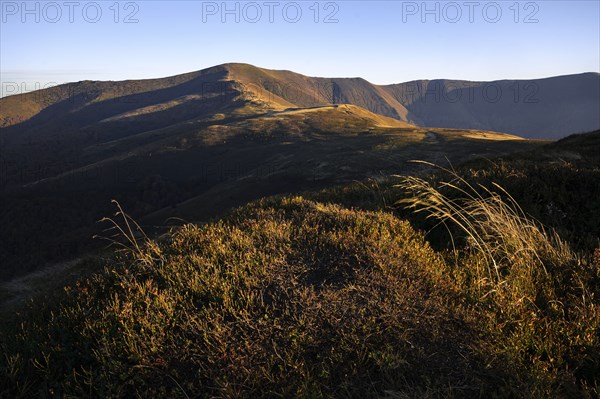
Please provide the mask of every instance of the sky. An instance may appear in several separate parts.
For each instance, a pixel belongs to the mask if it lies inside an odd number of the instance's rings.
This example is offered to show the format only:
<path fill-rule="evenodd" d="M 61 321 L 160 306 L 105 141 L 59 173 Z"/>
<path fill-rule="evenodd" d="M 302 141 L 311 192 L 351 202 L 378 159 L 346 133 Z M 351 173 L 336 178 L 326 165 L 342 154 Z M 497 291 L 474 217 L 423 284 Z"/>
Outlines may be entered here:
<path fill-rule="evenodd" d="M 362 77 L 375 84 L 388 84 L 420 79 L 442 78 L 486 81 L 504 79 L 529 79 L 585 72 L 600 72 L 600 0 L 578 1 L 319 1 L 136 1 L 10 1 L 0 0 L 0 97 L 69 82 L 84 80 L 116 80 L 154 78 L 189 72 L 228 62 L 243 62 L 270 69 L 285 69 L 311 76 L 332 77 Z"/>

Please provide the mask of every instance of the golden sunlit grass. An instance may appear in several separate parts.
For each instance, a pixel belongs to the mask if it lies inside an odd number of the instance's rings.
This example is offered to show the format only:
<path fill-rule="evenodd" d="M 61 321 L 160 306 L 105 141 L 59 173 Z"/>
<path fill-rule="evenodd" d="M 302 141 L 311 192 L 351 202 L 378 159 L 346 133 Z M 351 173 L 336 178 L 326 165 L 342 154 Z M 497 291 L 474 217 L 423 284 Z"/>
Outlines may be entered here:
<path fill-rule="evenodd" d="M 203 226 L 187 225 L 174 232 L 158 252 L 154 241 L 139 242 L 132 238 L 131 221 L 119 207 L 120 221 L 110 220 L 129 243 L 130 251 L 100 274 L 66 288 L 48 310 L 32 309 L 33 315 L 2 336 L 4 385 L 10 394 L 20 397 L 41 394 L 77 396 L 91 392 L 93 396 L 197 397 L 206 395 L 224 397 L 282 396 L 286 397 L 367 396 L 386 390 L 415 397 L 452 390 L 463 379 L 452 375 L 443 377 L 443 371 L 458 363 L 467 368 L 480 360 L 469 355 L 464 358 L 449 350 L 448 341 L 471 345 L 463 324 L 448 328 L 443 326 L 447 314 L 460 315 L 464 311 L 448 307 L 455 290 L 452 282 L 438 272 L 443 268 L 442 260 L 408 224 L 388 213 L 358 212 L 332 205 L 315 203 L 296 197 L 275 202 L 265 201 L 239 210 L 229 220 Z M 480 377 L 473 376 L 472 386 L 477 386 Z"/>
<path fill-rule="evenodd" d="M 527 217 L 517 202 L 499 184 L 491 183 L 495 190 L 489 189 L 482 185 L 474 186 L 452 169 L 440 167 L 428 162 L 419 162 L 438 168 L 449 176 L 450 180 L 440 182 L 437 187 L 428 181 L 416 176 L 403 176 L 399 187 L 409 192 L 409 196 L 399 201 L 413 211 L 427 213 L 427 217 L 437 219 L 442 223 L 449 222 L 458 227 L 467 236 L 469 245 L 476 249 L 487 267 L 487 274 L 480 277 L 494 280 L 495 284 L 502 285 L 505 281 L 506 269 L 520 267 L 545 270 L 545 264 L 564 265 L 576 261 L 575 256 L 566 243 L 554 232 L 546 232 L 539 223 Z"/>
<path fill-rule="evenodd" d="M 453 243 L 455 264 L 453 273 L 465 293 L 469 292 L 474 297 L 488 331 L 495 336 L 497 355 L 520 359 L 521 367 L 529 367 L 540 380 L 546 379 L 548 384 L 560 374 L 560 368 L 573 369 L 573 376 L 585 375 L 589 395 L 598 394 L 598 380 L 590 375 L 598 372 L 600 366 L 598 330 L 600 326 L 600 315 L 598 311 L 598 280 L 600 269 L 596 261 L 590 261 L 586 254 L 577 255 L 554 230 L 546 228 L 526 214 L 513 197 L 498 184 L 489 181 L 491 188 L 469 181 L 452 168 L 444 168 L 428 163 L 439 170 L 434 179 L 425 179 L 413 176 L 402 177 L 397 187 L 405 191 L 405 196 L 399 202 L 414 212 L 422 212 L 446 226 Z M 455 244 L 459 239 L 463 242 L 457 252 Z M 582 362 L 575 366 L 575 357 Z M 582 357 L 578 351 L 587 352 Z"/>

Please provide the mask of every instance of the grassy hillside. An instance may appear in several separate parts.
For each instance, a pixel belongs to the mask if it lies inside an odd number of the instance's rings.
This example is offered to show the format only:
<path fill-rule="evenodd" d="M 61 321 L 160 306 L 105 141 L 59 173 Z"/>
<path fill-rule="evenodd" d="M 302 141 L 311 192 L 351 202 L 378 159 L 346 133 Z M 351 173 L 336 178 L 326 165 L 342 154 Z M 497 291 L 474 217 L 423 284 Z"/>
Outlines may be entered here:
<path fill-rule="evenodd" d="M 0 99 L 0 122 L 3 144 L 45 143 L 48 137 L 59 137 L 64 141 L 80 137 L 72 133 L 102 121 L 104 126 L 85 132 L 97 138 L 116 131 L 121 135 L 167 126 L 187 119 L 203 117 L 220 112 L 231 112 L 239 106 L 234 100 L 250 101 L 260 110 L 278 110 L 342 104 L 352 104 L 376 113 L 419 126 L 497 131 L 533 138 L 555 139 L 569 134 L 599 129 L 600 119 L 596 111 L 600 104 L 600 74 L 591 73 L 530 80 L 507 80 L 488 82 L 477 82 L 450 80 L 416 81 L 384 86 L 373 84 L 361 78 L 328 78 L 310 77 L 289 71 L 263 69 L 246 64 L 229 63 L 186 74 L 166 78 L 115 82 L 78 82 Z"/>
<path fill-rule="evenodd" d="M 598 151 L 600 144 L 600 131 L 570 137 L 541 146 L 535 149 L 491 158 L 476 158 L 463 163 L 454 163 L 452 167 L 471 183 L 493 189 L 493 183 L 500 185 L 516 198 L 529 216 L 556 230 L 577 250 L 592 251 L 599 246 L 600 228 L 600 159 Z M 381 181 L 373 181 L 330 188 L 310 195 L 310 199 L 327 202 L 331 199 L 342 204 L 368 210 L 384 208 L 398 210 L 392 206 L 403 194 L 402 190 L 394 185 L 398 179 L 388 179 Z M 447 174 L 431 174 L 430 168 L 421 166 L 420 173 L 429 174 L 433 180 L 448 178 Z M 413 217 L 409 212 L 401 211 L 401 217 Z M 430 229 L 436 224 L 420 220 Z M 437 164 L 449 167 L 443 161 Z M 412 172 L 419 173 L 418 169 Z"/>
<path fill-rule="evenodd" d="M 97 110 L 102 106 L 106 107 L 105 112 L 116 112 L 158 102 L 165 99 L 171 99 L 185 94 L 190 89 L 195 89 L 198 93 L 202 93 L 194 83 L 201 79 L 206 83 L 214 83 L 226 74 L 223 68 L 216 67 L 200 71 L 164 78 L 140 80 L 116 81 L 84 81 L 60 85 L 32 92 L 10 96 L 0 99 L 1 108 L 0 115 L 0 127 L 7 127 L 26 122 L 46 122 L 56 116 L 90 107 Z"/>
<path fill-rule="evenodd" d="M 398 200 L 419 198 L 418 192 L 399 187 L 400 177 L 377 183 L 357 183 L 297 196 L 264 199 L 242 207 L 223 219 L 208 224 L 186 225 L 155 242 L 129 232 L 120 213 L 114 218 L 130 237 L 129 249 L 113 259 L 91 261 L 106 269 L 32 302 L 1 327 L 0 394 L 9 397 L 51 396 L 134 397 L 465 397 L 597 397 L 600 392 L 600 311 L 600 251 L 598 243 L 598 197 L 587 196 L 598 190 L 600 168 L 595 147 L 599 132 L 565 140 L 534 151 L 490 161 L 474 161 L 457 167 L 454 173 L 421 174 L 427 184 L 445 194 L 449 202 L 466 204 L 457 191 L 442 183 L 460 176 L 474 187 L 499 182 L 523 207 L 524 215 L 511 214 L 511 201 L 502 190 L 497 197 L 479 187 L 484 206 L 510 205 L 486 216 L 469 207 L 467 216 L 488 230 L 473 242 L 447 221 L 457 249 L 453 250 L 442 230 L 423 235 L 435 222 L 393 205 Z M 494 252 L 491 258 L 477 249 L 480 243 L 509 248 L 513 257 Z M 515 232 L 532 239 L 522 242 L 504 234 L 506 226 L 524 226 Z M 557 227 L 569 245 L 530 217 L 538 211 L 540 222 Z M 554 211 L 544 212 L 549 200 L 570 217 L 553 219 Z M 578 195 L 589 199 L 585 208 L 573 200 Z"/>
<path fill-rule="evenodd" d="M 187 120 L 171 125 L 117 135 L 108 127 L 98 124 L 74 131 L 74 135 L 97 131 L 99 139 L 88 142 L 63 140 L 52 147 L 39 147 L 44 156 L 27 156 L 34 148 L 16 149 L 26 166 L 15 163 L 2 170 L 5 186 L 0 192 L 0 199 L 4 205 L 0 210 L 0 281 L 36 270 L 48 263 L 70 259 L 100 244 L 90 239 L 98 230 L 97 220 L 111 211 L 110 200 L 117 199 L 150 229 L 167 224 L 166 220 L 173 216 L 188 220 L 207 220 L 230 208 L 267 195 L 302 191 L 385 174 L 397 173 L 406 167 L 406 160 L 414 158 L 433 160 L 446 156 L 456 161 L 473 156 L 509 152 L 540 144 L 502 135 L 499 141 L 486 132 L 437 130 L 430 132 L 352 105 L 345 105 L 277 111 L 260 111 L 251 103 L 245 103 L 231 112 Z M 110 122 L 137 125 L 124 116 L 125 122 Z"/>

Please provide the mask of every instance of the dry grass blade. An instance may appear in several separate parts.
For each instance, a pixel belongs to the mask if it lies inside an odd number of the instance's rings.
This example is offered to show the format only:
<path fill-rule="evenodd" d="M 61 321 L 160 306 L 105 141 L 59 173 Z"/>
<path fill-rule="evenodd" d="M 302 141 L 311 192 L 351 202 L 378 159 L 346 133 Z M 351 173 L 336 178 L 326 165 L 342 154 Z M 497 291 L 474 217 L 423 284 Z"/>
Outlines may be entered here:
<path fill-rule="evenodd" d="M 427 218 L 434 218 L 445 224 L 449 222 L 457 226 L 466 236 L 468 241 L 480 254 L 487 264 L 487 277 L 495 279 L 497 283 L 502 282 L 504 270 L 510 271 L 516 267 L 528 268 L 531 273 L 535 267 L 547 272 L 546 265 L 561 265 L 574 260 L 575 256 L 567 245 L 554 231 L 546 232 L 540 223 L 528 217 L 512 196 L 498 184 L 493 183 L 493 189 L 480 185 L 474 186 L 459 175 L 454 169 L 441 167 L 428 162 L 418 161 L 437 168 L 449 176 L 451 180 L 439 182 L 437 185 L 418 177 L 412 176 L 401 177 L 401 182 L 397 186 L 410 194 L 399 202 L 407 208 L 419 212 L 428 213 Z"/>
<path fill-rule="evenodd" d="M 98 221 L 101 223 L 108 222 L 111 226 L 103 231 L 108 232 L 115 232 L 110 237 L 96 235 L 93 237 L 108 241 L 110 246 L 115 246 L 128 253 L 131 253 L 141 264 L 150 264 L 155 261 L 160 254 L 160 249 L 156 243 L 148 237 L 139 224 L 124 211 L 118 201 L 113 200 L 111 201 L 118 209 L 113 218 L 105 217 Z M 119 238 L 123 238 L 125 243 L 118 240 Z M 118 218 L 122 219 L 119 224 Z"/>

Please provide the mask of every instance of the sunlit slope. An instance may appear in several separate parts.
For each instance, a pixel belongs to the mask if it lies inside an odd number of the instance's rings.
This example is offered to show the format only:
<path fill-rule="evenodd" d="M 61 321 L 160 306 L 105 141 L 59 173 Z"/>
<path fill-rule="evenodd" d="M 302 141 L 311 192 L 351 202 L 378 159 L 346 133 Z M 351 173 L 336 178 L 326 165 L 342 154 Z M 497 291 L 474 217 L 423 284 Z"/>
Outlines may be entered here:
<path fill-rule="evenodd" d="M 459 161 L 475 156 L 490 156 L 529 148 L 538 144 L 525 140 L 516 140 L 511 136 L 487 132 L 418 128 L 392 118 L 385 117 L 353 105 L 346 105 L 257 111 L 257 106 L 250 101 L 240 105 L 231 112 L 190 119 L 166 126 L 109 134 L 104 133 L 107 125 L 127 122 L 103 122 L 74 132 L 75 139 L 25 149 L 39 149 L 35 158 L 22 157 L 23 152 L 15 153 L 23 163 L 7 163 L 3 172 L 2 200 L 5 205 L 0 214 L 3 226 L 0 258 L 7 267 L 0 278 L 33 270 L 46 262 L 73 256 L 100 242 L 89 239 L 98 229 L 97 220 L 110 212 L 110 200 L 116 198 L 147 226 L 163 226 L 171 216 L 187 220 L 202 220 L 213 217 L 232 207 L 266 195 L 296 192 L 364 179 L 380 177 L 409 170 L 414 167 L 407 160 L 426 159 L 434 162 Z M 88 132 L 96 132 L 98 140 L 76 140 L 78 134 L 88 137 Z M 492 136 L 502 140 L 488 140 Z"/>

